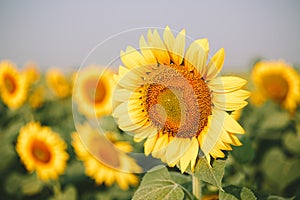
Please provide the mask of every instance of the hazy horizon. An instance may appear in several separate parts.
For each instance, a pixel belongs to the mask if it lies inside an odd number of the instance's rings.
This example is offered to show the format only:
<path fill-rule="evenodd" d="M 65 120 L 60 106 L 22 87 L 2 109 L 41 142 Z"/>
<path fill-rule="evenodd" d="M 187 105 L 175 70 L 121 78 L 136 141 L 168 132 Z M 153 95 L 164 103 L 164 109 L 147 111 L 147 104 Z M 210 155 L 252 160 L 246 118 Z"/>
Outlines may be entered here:
<path fill-rule="evenodd" d="M 276 60 L 283 59 L 292 64 L 300 64 L 300 42 L 299 38 L 300 32 L 299 22 L 300 16 L 300 2 L 295 0 L 291 1 L 270 0 L 264 1 L 202 1 L 175 1 L 171 3 L 156 1 L 130 1 L 126 2 L 120 1 L 104 2 L 90 1 L 86 2 L 80 1 L 50 1 L 43 2 L 35 1 L 10 1 L 6 0 L 0 2 L 0 23 L 1 27 L 0 42 L 0 59 L 10 59 L 20 67 L 28 61 L 33 60 L 43 68 L 54 66 L 65 68 L 75 68 L 79 66 L 95 46 L 115 34 L 132 29 L 146 27 L 164 27 L 168 25 L 173 29 L 179 31 L 185 27 L 187 35 L 194 39 L 203 38 L 208 38 L 210 42 L 211 55 L 221 47 L 225 47 L 226 55 L 224 71 L 247 71 L 253 59 L 260 58 Z M 88 59 L 92 63 L 106 64 L 110 58 L 115 57 L 119 54 L 120 50 L 124 50 L 127 45 L 131 45 L 137 48 L 140 33 L 147 34 L 143 29 L 134 33 L 127 34 L 106 43 L 98 53 Z"/>

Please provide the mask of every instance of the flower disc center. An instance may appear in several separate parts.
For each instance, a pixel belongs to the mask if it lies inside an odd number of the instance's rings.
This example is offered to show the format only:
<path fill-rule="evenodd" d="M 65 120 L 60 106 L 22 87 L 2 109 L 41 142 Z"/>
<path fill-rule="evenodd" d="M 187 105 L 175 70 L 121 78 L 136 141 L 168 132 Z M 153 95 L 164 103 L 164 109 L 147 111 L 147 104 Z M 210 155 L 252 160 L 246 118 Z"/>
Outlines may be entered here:
<path fill-rule="evenodd" d="M 6 75 L 4 78 L 4 83 L 5 87 L 8 91 L 9 93 L 13 93 L 16 89 L 16 83 L 14 79 L 14 78 L 9 75 Z"/>
<path fill-rule="evenodd" d="M 96 104 L 101 103 L 103 100 L 105 96 L 106 91 L 105 90 L 105 86 L 102 80 L 92 79 L 93 80 L 88 80 L 85 84 L 85 89 L 87 93 L 88 99 Z"/>
<path fill-rule="evenodd" d="M 267 94 L 273 99 L 276 101 L 280 102 L 284 100 L 286 98 L 288 91 L 289 85 L 288 87 L 288 82 L 280 75 L 269 75 L 271 76 L 266 76 L 263 81 L 263 84 Z"/>
<path fill-rule="evenodd" d="M 166 66 L 161 65 L 155 71 L 150 73 L 147 81 L 148 85 L 146 87 L 147 95 L 145 104 L 151 121 L 164 133 L 167 133 L 173 136 L 185 138 L 190 138 L 200 134 L 204 127 L 207 125 L 208 117 L 211 113 L 211 99 L 210 92 L 206 84 L 197 71 L 189 71 L 183 66 L 178 66 L 176 65 Z"/>
<path fill-rule="evenodd" d="M 32 154 L 34 158 L 40 162 L 44 163 L 48 163 L 50 161 L 51 157 L 51 153 L 47 146 L 44 142 L 40 141 L 35 141 L 32 146 Z"/>

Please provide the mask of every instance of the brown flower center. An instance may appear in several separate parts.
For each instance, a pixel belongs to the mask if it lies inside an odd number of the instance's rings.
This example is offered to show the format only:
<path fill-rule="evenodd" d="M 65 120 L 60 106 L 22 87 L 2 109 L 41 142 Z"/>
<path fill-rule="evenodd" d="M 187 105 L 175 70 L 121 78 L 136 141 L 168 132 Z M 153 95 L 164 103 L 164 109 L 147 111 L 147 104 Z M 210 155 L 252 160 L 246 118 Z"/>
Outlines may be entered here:
<path fill-rule="evenodd" d="M 87 92 L 88 100 L 89 98 L 90 102 L 94 102 L 96 104 L 101 103 L 103 100 L 106 94 L 106 90 L 105 86 L 103 82 L 104 81 L 100 79 L 99 81 L 96 79 L 89 79 L 91 80 L 87 80 L 85 84 L 85 91 Z"/>
<path fill-rule="evenodd" d="M 270 75 L 263 78 L 263 84 L 266 94 L 275 101 L 279 102 L 279 103 L 283 101 L 286 97 L 288 93 L 289 86 L 288 83 L 285 78 L 280 75 Z"/>
<path fill-rule="evenodd" d="M 176 137 L 189 138 L 199 135 L 208 122 L 208 116 L 211 115 L 211 97 L 209 89 L 197 70 L 190 71 L 184 66 L 178 66 L 173 64 L 170 66 L 159 66 L 158 69 L 150 73 L 146 82 L 150 83 L 146 85 L 146 94 L 145 103 L 147 111 L 152 122 L 160 129 L 164 132 Z"/>
<path fill-rule="evenodd" d="M 42 141 L 34 141 L 32 146 L 31 149 L 32 154 L 34 158 L 38 161 L 42 163 L 48 163 L 50 161 L 51 157 L 51 153 L 47 145 Z"/>
<path fill-rule="evenodd" d="M 15 79 L 11 75 L 7 74 L 6 74 L 4 78 L 4 85 L 8 92 L 10 93 L 14 93 L 15 89 L 16 91 L 17 85 Z"/>

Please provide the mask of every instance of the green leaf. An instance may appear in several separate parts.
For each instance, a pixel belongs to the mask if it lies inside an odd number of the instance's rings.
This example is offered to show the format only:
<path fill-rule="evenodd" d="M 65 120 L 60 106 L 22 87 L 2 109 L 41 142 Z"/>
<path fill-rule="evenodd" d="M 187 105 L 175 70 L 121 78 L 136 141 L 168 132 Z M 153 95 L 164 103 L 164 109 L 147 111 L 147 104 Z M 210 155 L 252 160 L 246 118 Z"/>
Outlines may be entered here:
<path fill-rule="evenodd" d="M 183 185 L 181 184 L 187 183 L 192 181 L 191 176 L 184 174 L 183 174 L 176 172 L 169 172 L 170 175 L 172 180 L 177 183 Z"/>
<path fill-rule="evenodd" d="M 252 161 L 254 159 L 255 153 L 250 140 L 249 137 L 243 137 L 241 140 L 241 141 L 243 145 L 237 147 L 233 146 L 233 151 L 230 152 L 235 159 L 240 163 L 248 163 Z"/>
<path fill-rule="evenodd" d="M 243 188 L 240 195 L 241 199 L 242 200 L 255 200 L 257 199 L 254 194 L 251 190 L 245 187 L 243 187 Z"/>
<path fill-rule="evenodd" d="M 300 172 L 299 168 L 300 164 L 300 159 L 287 159 L 286 157 L 279 148 L 273 148 L 267 152 L 264 159 L 262 163 L 262 171 L 265 175 L 268 180 L 271 181 L 272 185 L 276 189 L 281 191 L 288 186 L 292 182 L 300 177 Z"/>
<path fill-rule="evenodd" d="M 290 117 L 288 112 L 283 111 L 279 111 L 273 110 L 271 113 L 270 110 L 267 112 L 265 112 L 265 117 L 260 127 L 263 130 L 278 130 L 282 129 L 287 126 L 290 120 Z"/>
<path fill-rule="evenodd" d="M 222 200 L 238 200 L 234 195 L 227 193 L 226 193 L 222 191 L 220 191 L 219 195 L 219 199 Z"/>
<path fill-rule="evenodd" d="M 65 190 L 62 192 L 53 197 L 49 198 L 49 200 L 66 200 L 64 199 L 72 200 L 76 200 L 77 198 L 77 192 L 76 188 L 72 185 L 67 185 L 69 186 L 66 186 Z"/>
<path fill-rule="evenodd" d="M 43 189 L 44 185 L 44 183 L 37 178 L 35 174 L 25 175 L 24 175 L 17 173 L 13 173 L 8 176 L 8 177 L 5 184 L 7 193 L 12 194 L 20 193 L 22 194 L 29 195 L 33 195 L 38 193 Z"/>
<path fill-rule="evenodd" d="M 179 200 L 184 198 L 184 193 L 180 185 L 173 181 L 166 167 L 162 166 L 157 166 L 152 169 L 147 173 L 145 175 L 139 187 L 135 193 L 133 197 L 133 200 L 144 200 L 149 199 L 166 200 L 171 199 L 169 200 L 177 199 Z"/>
<path fill-rule="evenodd" d="M 281 197 L 279 196 L 271 195 L 266 199 L 269 200 L 294 200 L 295 198 L 294 197 L 288 198 Z"/>
<path fill-rule="evenodd" d="M 219 195 L 220 199 L 221 200 L 253 200 L 257 200 L 256 196 L 254 194 L 249 188 L 243 187 L 244 188 L 237 186 L 231 185 L 224 188 L 224 191 L 220 191 Z"/>
<path fill-rule="evenodd" d="M 32 175 L 30 176 L 24 177 L 21 182 L 21 192 L 26 195 L 30 196 L 39 193 L 43 189 L 44 185 L 44 183 L 37 178 L 36 175 Z"/>
<path fill-rule="evenodd" d="M 225 160 L 215 160 L 212 167 L 210 165 L 205 158 L 200 158 L 197 163 L 195 169 L 195 175 L 200 178 L 200 180 L 207 182 L 217 187 L 221 190 L 222 190 L 222 184 L 221 182 L 224 175 L 225 165 L 226 164 Z"/>
<path fill-rule="evenodd" d="M 291 132 L 287 133 L 283 136 L 283 143 L 286 149 L 290 151 L 292 153 L 297 154 L 295 155 L 300 155 L 300 135 L 297 135 Z"/>

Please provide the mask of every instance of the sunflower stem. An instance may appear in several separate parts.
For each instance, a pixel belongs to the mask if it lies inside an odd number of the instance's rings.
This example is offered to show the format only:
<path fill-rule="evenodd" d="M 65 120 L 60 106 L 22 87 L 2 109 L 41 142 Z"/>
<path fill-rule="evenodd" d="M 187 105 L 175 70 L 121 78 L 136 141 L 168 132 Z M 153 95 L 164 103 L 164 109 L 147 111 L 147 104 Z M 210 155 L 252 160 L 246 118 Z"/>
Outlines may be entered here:
<path fill-rule="evenodd" d="M 197 199 L 201 200 L 202 196 L 202 188 L 201 179 L 200 181 L 199 177 L 195 176 L 195 174 L 192 174 L 192 190 L 193 194 Z"/>

